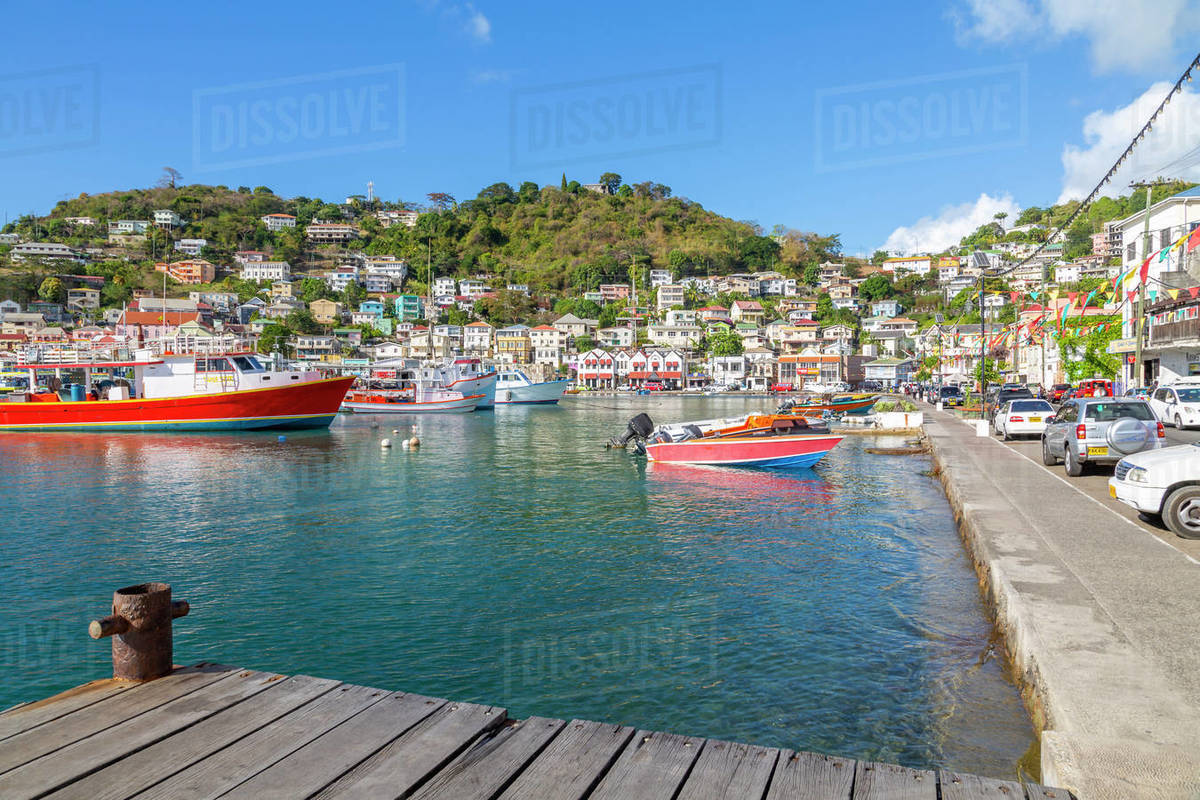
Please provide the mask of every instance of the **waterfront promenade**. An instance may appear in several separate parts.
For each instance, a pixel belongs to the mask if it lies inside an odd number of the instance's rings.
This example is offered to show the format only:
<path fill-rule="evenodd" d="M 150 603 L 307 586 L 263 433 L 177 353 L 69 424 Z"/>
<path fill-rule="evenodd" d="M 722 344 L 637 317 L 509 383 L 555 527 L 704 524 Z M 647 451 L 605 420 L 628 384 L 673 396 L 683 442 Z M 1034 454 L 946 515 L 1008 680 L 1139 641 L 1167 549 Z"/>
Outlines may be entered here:
<path fill-rule="evenodd" d="M 1200 753 L 1196 748 L 1200 714 L 1200 563 L 990 437 L 976 437 L 974 428 L 951 414 L 926 407 L 926 434 L 968 548 L 995 609 L 997 626 L 1005 638 L 1017 676 L 1041 735 L 1043 781 L 1071 789 L 1082 798 L 1194 798 L 1200 795 Z"/>

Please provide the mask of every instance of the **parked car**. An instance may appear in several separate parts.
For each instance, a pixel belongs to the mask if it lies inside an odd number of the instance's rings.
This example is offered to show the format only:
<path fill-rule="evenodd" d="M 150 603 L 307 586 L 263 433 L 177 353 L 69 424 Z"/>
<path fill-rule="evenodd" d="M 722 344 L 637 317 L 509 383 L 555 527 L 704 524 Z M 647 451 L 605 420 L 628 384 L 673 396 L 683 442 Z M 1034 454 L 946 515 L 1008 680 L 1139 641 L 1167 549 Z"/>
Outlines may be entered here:
<path fill-rule="evenodd" d="M 1113 381 L 1105 379 L 1087 379 L 1080 382 L 1075 388 L 1074 397 L 1099 397 L 1106 396 L 1111 397 L 1115 395 Z"/>
<path fill-rule="evenodd" d="M 777 383 L 771 386 L 771 392 L 792 392 L 794 389 L 793 384 L 787 383 Z"/>
<path fill-rule="evenodd" d="M 1062 459 L 1067 475 L 1074 477 L 1081 475 L 1088 464 L 1113 464 L 1126 456 L 1140 451 L 1160 448 L 1165 435 L 1163 427 L 1146 401 L 1126 398 L 1075 398 L 1064 403 L 1048 423 L 1041 437 L 1043 463 L 1050 467 Z"/>
<path fill-rule="evenodd" d="M 1041 435 L 1045 429 L 1048 421 L 1055 413 L 1053 406 L 1045 400 L 1033 399 L 1020 399 L 1009 401 L 1002 405 L 993 419 L 993 428 L 1006 442 L 1014 436 Z"/>
<path fill-rule="evenodd" d="M 1200 425 L 1200 384 L 1181 383 L 1157 388 L 1148 399 L 1150 405 L 1160 420 L 1181 430 L 1191 426 Z"/>
<path fill-rule="evenodd" d="M 1171 531 L 1183 538 L 1200 539 L 1200 442 L 1133 454 L 1118 461 L 1109 484 L 1109 492 L 1111 496 L 1145 514 L 1159 516 Z"/>
<path fill-rule="evenodd" d="M 957 386 L 941 386 L 938 397 L 945 407 L 955 406 L 960 407 L 964 405 L 965 399 L 961 389 Z"/>
<path fill-rule="evenodd" d="M 1069 392 L 1072 387 L 1068 384 L 1054 384 L 1051 388 L 1048 399 L 1055 404 L 1063 401 L 1067 392 Z"/>
<path fill-rule="evenodd" d="M 1025 386 L 1017 384 L 1012 388 L 1001 388 L 993 394 L 989 393 L 989 398 L 985 407 L 985 416 L 989 418 L 994 417 L 1000 408 L 1011 400 L 1028 399 L 1035 399 L 1033 394 Z"/>
<path fill-rule="evenodd" d="M 1153 387 L 1131 387 L 1125 390 L 1124 396 L 1150 400 L 1155 390 Z M 1151 403 L 1153 409 L 1153 403 Z"/>

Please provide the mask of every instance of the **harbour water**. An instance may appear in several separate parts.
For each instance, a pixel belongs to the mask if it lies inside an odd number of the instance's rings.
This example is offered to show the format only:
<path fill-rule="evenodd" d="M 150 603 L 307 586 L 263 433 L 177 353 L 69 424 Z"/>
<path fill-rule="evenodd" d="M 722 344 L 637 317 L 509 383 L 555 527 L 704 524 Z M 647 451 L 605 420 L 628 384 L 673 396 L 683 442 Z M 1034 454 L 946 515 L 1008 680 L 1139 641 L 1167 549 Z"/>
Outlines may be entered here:
<path fill-rule="evenodd" d="M 589 718 L 675 732 L 1009 777 L 1034 738 L 1030 723 L 990 644 L 992 631 L 947 503 L 925 457 L 870 456 L 864 448 L 894 438 L 848 437 L 815 469 L 787 472 L 664 467 L 601 446 L 638 410 L 664 420 L 733 414 L 766 403 L 739 397 L 575 397 L 555 407 L 512 407 L 456 417 L 342 417 L 329 432 L 209 435 L 0 434 L 0 476 L 5 524 L 0 529 L 0 709 L 109 674 L 108 644 L 87 638 L 87 620 L 104 613 L 113 588 L 148 580 L 167 581 L 193 610 L 175 625 L 175 659 L 182 664 L 205 659 L 505 706 L 512 714 Z M 423 443 L 419 451 L 380 448 L 379 439 L 416 423 Z"/>

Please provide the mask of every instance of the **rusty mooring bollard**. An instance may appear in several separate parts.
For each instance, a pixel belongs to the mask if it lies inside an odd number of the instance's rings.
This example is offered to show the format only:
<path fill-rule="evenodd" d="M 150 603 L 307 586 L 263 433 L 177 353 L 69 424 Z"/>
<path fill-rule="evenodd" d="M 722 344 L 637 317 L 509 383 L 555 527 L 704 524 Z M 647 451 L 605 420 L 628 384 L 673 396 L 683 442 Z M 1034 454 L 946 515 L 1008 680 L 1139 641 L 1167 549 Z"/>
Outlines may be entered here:
<path fill-rule="evenodd" d="M 113 595 L 112 615 L 89 623 L 89 635 L 95 639 L 112 636 L 113 678 L 136 681 L 150 681 L 168 674 L 173 669 L 172 619 L 188 615 L 190 605 L 185 601 L 171 601 L 171 587 L 164 583 L 148 583 L 118 589 Z"/>

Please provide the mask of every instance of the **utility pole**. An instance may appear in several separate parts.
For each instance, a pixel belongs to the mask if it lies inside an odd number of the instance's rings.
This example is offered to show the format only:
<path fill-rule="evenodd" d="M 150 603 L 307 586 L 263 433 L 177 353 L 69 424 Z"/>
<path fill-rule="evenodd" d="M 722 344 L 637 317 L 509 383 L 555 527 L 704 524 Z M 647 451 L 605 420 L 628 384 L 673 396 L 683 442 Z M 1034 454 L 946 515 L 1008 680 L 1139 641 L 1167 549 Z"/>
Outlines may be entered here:
<path fill-rule="evenodd" d="M 980 325 L 980 384 L 981 398 L 980 419 L 986 419 L 986 395 L 987 387 L 986 364 L 986 319 L 984 315 L 984 300 L 985 270 L 980 269 L 979 298 L 979 307 L 981 320 Z"/>

